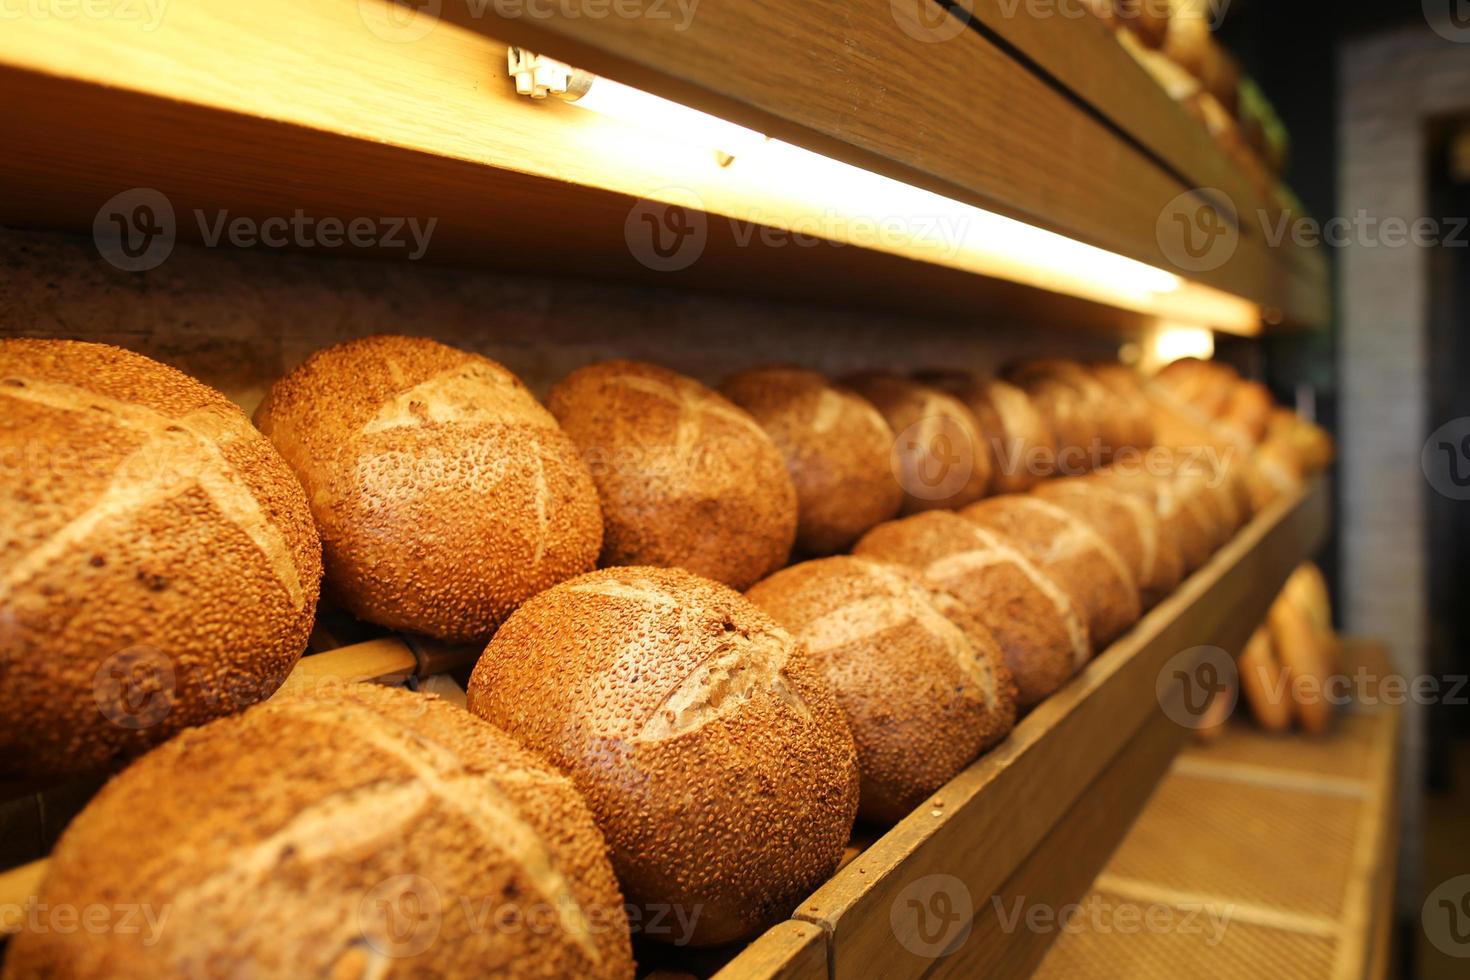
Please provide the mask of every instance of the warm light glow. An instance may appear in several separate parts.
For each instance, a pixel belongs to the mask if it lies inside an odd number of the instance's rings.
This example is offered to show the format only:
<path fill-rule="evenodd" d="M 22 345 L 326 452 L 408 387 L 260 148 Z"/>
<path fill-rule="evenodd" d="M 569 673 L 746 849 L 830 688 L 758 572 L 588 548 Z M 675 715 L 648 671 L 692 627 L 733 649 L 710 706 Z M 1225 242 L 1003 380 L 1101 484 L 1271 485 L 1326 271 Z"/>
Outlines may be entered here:
<path fill-rule="evenodd" d="M 574 101 L 574 105 L 620 119 L 660 133 L 666 138 L 722 152 L 734 158 L 762 148 L 767 141 L 764 135 L 656 95 L 599 76 L 592 83 L 587 92 Z"/>
<path fill-rule="evenodd" d="M 661 174 L 636 192 L 649 199 L 690 206 L 733 221 L 779 229 L 791 235 L 855 245 L 1156 316 L 1172 323 L 1203 325 L 1246 335 L 1260 330 L 1260 312 L 1254 303 L 1148 264 L 805 149 L 627 85 L 597 76 L 585 93 L 570 104 L 593 111 L 607 121 L 586 127 L 582 147 L 604 176 L 623 170 Z"/>
<path fill-rule="evenodd" d="M 1214 333 L 1207 328 L 1184 324 L 1162 323 L 1153 330 L 1148 339 L 1144 368 L 1153 373 L 1168 364 L 1181 359 L 1191 357 L 1207 360 L 1213 357 L 1215 349 Z"/>
<path fill-rule="evenodd" d="M 779 141 L 771 141 L 763 153 L 737 158 L 735 166 L 759 180 L 784 183 L 786 191 L 814 209 L 829 212 L 851 228 L 874 227 L 908 240 L 908 247 L 929 250 L 937 262 L 1074 294 L 1079 287 L 1136 300 L 1179 289 L 1183 282 L 1177 275 L 1075 240 Z"/>

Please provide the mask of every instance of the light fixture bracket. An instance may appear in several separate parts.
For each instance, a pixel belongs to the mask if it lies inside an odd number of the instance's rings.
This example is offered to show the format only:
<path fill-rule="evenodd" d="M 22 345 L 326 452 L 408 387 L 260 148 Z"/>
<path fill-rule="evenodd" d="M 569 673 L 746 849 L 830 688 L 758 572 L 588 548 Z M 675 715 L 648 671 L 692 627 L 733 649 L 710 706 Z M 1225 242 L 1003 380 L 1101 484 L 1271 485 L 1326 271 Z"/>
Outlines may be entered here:
<path fill-rule="evenodd" d="M 596 76 L 566 63 L 519 47 L 507 47 L 507 71 L 515 83 L 517 93 L 539 100 L 549 96 L 568 101 L 575 101 L 587 93 Z"/>

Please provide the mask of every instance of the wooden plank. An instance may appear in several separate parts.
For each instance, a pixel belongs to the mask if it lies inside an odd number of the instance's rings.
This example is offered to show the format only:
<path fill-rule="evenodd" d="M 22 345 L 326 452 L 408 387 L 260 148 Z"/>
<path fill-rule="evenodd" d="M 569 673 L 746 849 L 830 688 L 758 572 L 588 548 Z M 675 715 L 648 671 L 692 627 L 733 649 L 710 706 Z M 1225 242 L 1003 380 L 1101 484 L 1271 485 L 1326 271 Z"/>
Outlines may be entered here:
<path fill-rule="evenodd" d="M 1278 502 L 1259 515 L 1208 563 L 1123 637 L 1021 722 L 1006 741 L 969 768 L 835 876 L 796 911 L 795 917 L 820 925 L 832 934 L 834 977 L 922 975 L 930 961 L 904 947 L 890 926 L 890 911 L 908 883 L 931 873 L 957 876 L 973 894 L 992 895 L 1042 840 L 1143 724 L 1160 711 L 1159 703 L 1140 692 L 1153 692 L 1161 671 L 1175 655 L 1205 643 L 1237 654 L 1292 569 L 1315 550 L 1328 528 L 1326 481 L 1317 480 L 1299 497 Z"/>
<path fill-rule="evenodd" d="M 1323 248 L 1301 248 L 1288 236 L 1273 247 L 1265 237 L 1287 214 L 1288 220 L 1307 216 L 1286 211 L 1281 192 L 1262 193 L 1260 186 L 1226 155 L 1201 123 L 1187 113 L 1119 43 L 1114 33 L 1080 4 L 1057 3 L 1058 14 L 1042 17 L 1026 16 L 1027 6 L 1014 0 L 966 0 L 975 24 L 1003 39 L 1081 101 L 1159 159 L 1188 186 L 1225 194 L 1239 218 L 1240 232 L 1255 247 L 1268 249 L 1272 258 L 1267 274 L 1277 282 L 1270 291 L 1286 297 L 1283 305 L 1299 325 L 1324 325 L 1331 315 L 1329 270 Z"/>
<path fill-rule="evenodd" d="M 439 16 L 468 29 L 531 48 L 841 160 L 1077 238 L 1162 268 L 1175 268 L 1160 240 L 1158 223 L 1175 199 L 1205 185 L 1181 178 L 1123 138 L 1092 113 L 982 36 L 925 2 L 865 2 L 834 8 L 791 0 L 703 0 L 686 24 L 648 17 L 596 16 L 597 0 L 567 0 L 535 17 L 505 16 L 475 0 L 445 0 Z M 1319 323 L 1326 305 L 1326 279 L 1301 287 L 1278 252 L 1249 235 L 1226 262 L 1191 278 L 1282 311 L 1285 320 Z M 1061 45 L 1067 57 L 1096 62 L 1101 45 Z M 1120 49 L 1086 70 L 1102 76 L 1127 57 Z M 1249 213 L 1262 199 L 1225 180 L 1241 194 L 1236 207 Z M 1029 33 L 1065 28 L 1058 18 L 1030 22 Z M 1166 124 L 1198 130 L 1199 124 L 1177 112 Z M 1215 149 L 1215 177 L 1232 165 Z"/>
<path fill-rule="evenodd" d="M 154 31 L 123 20 L 23 19 L 0 34 L 0 123 L 15 143 L 0 165 L 0 222 L 87 231 L 102 204 L 124 189 L 155 186 L 172 201 L 184 241 L 207 238 L 189 217 L 195 210 L 258 220 L 304 211 L 315 218 L 437 218 L 431 245 L 433 259 L 793 296 L 950 313 L 1029 311 L 1035 319 L 1101 325 L 1118 320 L 1093 293 L 1067 303 L 1035 292 L 1064 277 L 1048 273 L 1018 286 L 946 265 L 944 251 L 860 233 L 861 222 L 833 223 L 823 207 L 792 199 L 754 168 L 713 166 L 710 151 L 565 105 L 539 105 L 515 96 L 504 74 L 503 43 L 441 25 L 412 43 L 393 44 L 372 32 L 389 0 L 230 3 L 203 0 L 173 8 Z M 760 88 L 763 98 L 795 118 L 762 127 L 829 155 L 1168 269 L 1156 228 L 1165 205 L 1189 190 L 1087 112 L 972 31 L 943 45 L 920 43 L 903 31 L 886 3 L 845 6 L 840 25 L 829 22 L 830 10 L 787 0 L 706 0 L 688 30 L 645 51 L 668 65 Z M 745 223 L 711 222 L 703 259 L 675 274 L 650 270 L 631 255 L 624 227 L 634 201 L 687 198 L 687 190 L 710 212 Z M 1246 242 L 1222 268 L 1204 273 L 1183 297 L 1112 301 L 1130 311 L 1172 316 L 1201 301 L 1190 294 L 1211 287 L 1291 310 L 1295 301 L 1273 293 L 1278 259 Z M 640 51 L 654 20 L 581 16 L 574 0 L 541 17 L 477 25 L 546 38 L 565 27 L 602 43 Z M 850 249 L 768 246 L 751 226 L 793 231 L 815 227 Z M 402 257 L 405 249 L 346 249 Z"/>
<path fill-rule="evenodd" d="M 896 314 L 1007 317 L 1131 335 L 1149 326 L 1153 312 L 1121 308 L 866 247 L 792 245 L 790 231 L 826 220 L 710 164 L 708 152 L 631 138 L 625 126 L 564 104 L 539 105 L 515 96 L 504 69 L 504 46 L 445 28 L 416 45 L 388 45 L 364 30 L 354 10 L 335 4 L 292 5 L 286 0 L 262 0 L 252 5 L 191 4 L 171 11 L 163 29 L 144 36 L 112 22 L 87 23 L 84 33 L 71 21 L 27 20 L 0 34 L 0 127 L 11 139 L 11 152 L 0 158 L 0 224 L 88 233 L 105 202 L 129 188 L 156 188 L 172 203 L 180 243 L 206 243 L 198 215 L 263 221 L 302 212 L 314 219 L 407 218 L 436 222 L 425 260 L 539 274 L 569 274 L 893 310 Z M 664 271 L 642 264 L 629 247 L 626 225 L 635 203 L 691 195 L 724 220 L 710 220 L 701 259 L 685 269 Z M 310 247 L 312 251 L 403 260 L 403 247 Z M 275 31 L 288 20 L 301 45 L 274 49 Z M 763 230 L 784 220 L 786 233 L 770 245 Z"/>
<path fill-rule="evenodd" d="M 808 923 L 789 920 L 772 928 L 759 937 L 715 975 L 713 980 L 828 980 L 828 958 L 826 938 L 821 929 Z"/>
<path fill-rule="evenodd" d="M 1082 930 L 1061 940 L 1064 945 L 1038 970 L 1039 977 L 1066 976 L 1083 960 L 1120 975 L 1169 978 L 1182 972 L 1224 975 L 1274 962 L 1286 971 L 1348 979 L 1385 975 L 1393 927 L 1396 833 L 1395 811 L 1398 708 L 1363 704 L 1323 736 L 1282 736 L 1274 739 L 1274 758 L 1246 767 L 1231 762 L 1215 769 L 1206 764 L 1214 751 L 1239 756 L 1236 743 L 1246 739 L 1245 753 L 1260 755 L 1248 723 L 1232 722 L 1217 742 L 1181 754 L 1152 802 L 1091 890 L 1096 894 L 1182 909 L 1210 907 L 1230 910 L 1230 929 L 1211 944 L 1188 944 L 1162 932 L 1120 936 L 1121 930 Z M 1343 670 L 1351 677 L 1359 666 L 1378 674 L 1388 667 L 1379 645 L 1347 638 L 1342 645 Z M 1368 764 L 1345 776 L 1329 758 L 1332 751 L 1365 755 Z M 1251 769 L 1252 778 L 1240 779 L 1240 768 Z"/>
<path fill-rule="evenodd" d="M 1061 933 L 1062 913 L 1086 894 L 1096 874 L 1126 834 L 1185 739 L 1187 733 L 1162 713 L 1150 718 L 1031 853 L 995 892 L 975 902 L 976 914 L 971 935 L 953 954 L 938 961 L 929 977 L 1028 976 Z M 1035 920 L 1042 928 L 1027 928 L 1027 912 L 1038 907 L 1046 913 Z"/>
<path fill-rule="evenodd" d="M 399 637 L 389 636 L 330 651 L 303 657 L 280 690 L 284 692 L 300 692 L 318 685 L 349 683 L 393 678 L 404 679 L 415 674 L 418 668 L 418 661 L 410 647 Z"/>

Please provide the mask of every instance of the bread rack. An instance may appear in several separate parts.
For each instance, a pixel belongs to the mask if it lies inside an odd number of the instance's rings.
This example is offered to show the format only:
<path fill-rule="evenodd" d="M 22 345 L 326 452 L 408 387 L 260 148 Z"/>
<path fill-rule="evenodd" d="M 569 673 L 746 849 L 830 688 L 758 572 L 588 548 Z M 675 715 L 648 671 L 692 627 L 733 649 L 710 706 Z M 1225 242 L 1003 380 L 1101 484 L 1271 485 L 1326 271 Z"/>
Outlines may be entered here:
<path fill-rule="evenodd" d="M 1180 683 L 1170 684 L 1158 701 L 1137 694 L 1152 689 L 1171 659 L 1205 642 L 1236 655 L 1294 567 L 1319 547 L 1329 523 L 1330 485 L 1319 477 L 1300 494 L 1279 500 L 1258 514 L 1203 567 L 1069 682 L 1020 721 L 1007 740 L 985 755 L 902 821 L 873 841 L 858 833 L 838 872 L 785 920 L 741 949 L 652 951 L 662 968 L 732 980 L 846 980 L 875 975 L 887 977 L 1022 975 L 1038 964 L 1055 935 L 1006 927 L 999 913 L 1011 895 L 1058 907 L 1083 896 L 1184 744 L 1189 730 L 1169 718 L 1163 704 L 1184 697 Z M 417 684 L 473 662 L 478 650 L 389 635 L 304 656 L 286 686 L 362 682 Z M 970 895 L 973 921 L 956 950 L 936 960 L 922 939 L 921 907 L 907 904 L 904 890 L 930 875 L 953 875 Z M 46 864 L 42 859 L 0 873 L 0 909 L 22 909 L 35 893 Z M 333 642 L 325 630 L 317 632 L 314 646 Z"/>

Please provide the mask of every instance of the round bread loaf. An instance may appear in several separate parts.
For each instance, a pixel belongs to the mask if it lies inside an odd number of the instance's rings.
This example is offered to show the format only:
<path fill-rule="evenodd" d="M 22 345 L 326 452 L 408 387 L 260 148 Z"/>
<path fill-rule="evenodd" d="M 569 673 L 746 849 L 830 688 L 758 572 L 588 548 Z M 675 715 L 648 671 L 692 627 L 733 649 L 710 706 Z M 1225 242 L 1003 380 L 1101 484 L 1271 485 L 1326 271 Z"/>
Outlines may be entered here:
<path fill-rule="evenodd" d="M 864 531 L 896 515 L 902 503 L 902 489 L 892 475 L 889 462 L 895 436 L 884 419 L 871 404 L 854 393 L 835 386 L 817 372 L 791 368 L 773 367 L 747 370 L 726 380 L 720 391 L 755 418 L 780 450 L 795 489 L 798 503 L 797 549 L 806 555 L 823 556 L 847 549 Z"/>
<path fill-rule="evenodd" d="M 6 965 L 6 978 L 61 976 L 77 978 L 246 977 L 570 976 L 632 979 L 634 972 L 625 912 L 602 837 L 571 783 L 495 728 L 429 695 L 362 684 L 276 698 L 241 715 L 185 732 L 149 754 L 108 784 L 63 833 L 39 895 L 47 907 L 133 913 L 107 929 L 37 930 L 16 937 Z"/>
<path fill-rule="evenodd" d="M 1223 413 L 1239 380 L 1239 374 L 1229 365 L 1216 361 L 1207 361 L 1190 357 L 1174 361 L 1163 367 L 1153 379 L 1152 384 L 1176 400 L 1192 407 L 1204 419 L 1213 420 Z"/>
<path fill-rule="evenodd" d="M 1241 438 L 1253 445 L 1261 442 L 1266 433 L 1274 403 L 1269 391 L 1264 385 L 1253 381 L 1242 381 L 1233 388 L 1220 421 L 1238 433 Z"/>
<path fill-rule="evenodd" d="M 990 460 L 979 424 L 972 412 L 960 401 L 938 389 L 892 375 L 871 373 L 850 377 L 845 383 L 877 407 L 896 435 L 891 461 L 894 473 L 904 492 L 903 515 L 930 510 L 956 508 L 984 497 L 991 482 Z"/>
<path fill-rule="evenodd" d="M 558 585 L 527 602 L 498 632 L 474 670 L 468 690 L 470 711 L 502 727 L 569 774 L 587 800 L 610 844 L 613 863 L 630 903 L 652 915 L 670 908 L 691 918 L 689 942 L 707 946 L 742 939 L 780 920 L 835 870 L 851 831 L 860 788 L 854 743 L 841 710 L 801 644 L 741 594 L 681 569 L 610 568 Z"/>
<path fill-rule="evenodd" d="M 520 381 L 496 362 L 422 338 L 376 335 L 318 351 L 274 385 L 255 415 L 258 426 L 268 435 L 304 484 L 322 540 L 329 596 L 354 615 L 382 625 L 460 642 L 484 640 L 520 602 L 554 583 L 593 568 L 601 542 L 601 522 L 594 484 L 571 443 Z"/>
<path fill-rule="evenodd" d="M 1142 499 L 1110 487 L 1095 479 L 1079 478 L 1052 481 L 1037 488 L 1035 493 L 1042 498 L 1074 514 L 1106 540 L 1123 560 L 1139 589 L 1143 608 L 1151 608 L 1177 588 L 1183 577 L 1183 562 L 1178 543 L 1169 536 L 1155 510 Z"/>
<path fill-rule="evenodd" d="M 1123 436 L 1118 424 L 1121 409 L 1110 392 L 1079 365 L 1067 361 L 1049 359 L 1022 363 L 1007 371 L 1007 379 L 1024 390 L 1055 436 L 1057 452 L 1053 475 L 1068 476 L 1081 475 L 1106 462 Z"/>
<path fill-rule="evenodd" d="M 1101 362 L 1090 365 L 1089 370 L 1093 377 L 1115 397 L 1114 408 L 1120 412 L 1117 423 L 1123 441 L 1118 450 L 1141 450 L 1154 445 L 1153 407 L 1148 397 L 1142 376 L 1132 368 L 1113 362 Z"/>
<path fill-rule="evenodd" d="M 859 541 L 853 554 L 907 566 L 923 574 L 930 583 L 951 593 L 991 634 L 1000 648 L 1017 689 L 1017 703 L 1025 708 L 1036 704 L 1065 683 L 1087 660 L 1091 651 L 1085 622 L 1062 587 L 1005 539 L 953 513 L 931 512 L 877 526 Z"/>
<path fill-rule="evenodd" d="M 0 469 L 5 472 L 0 508 L 0 777 L 55 777 L 111 768 L 180 731 L 266 698 L 284 681 L 306 646 L 321 580 L 320 545 L 301 489 L 273 447 L 223 395 L 162 364 L 119 348 L 70 340 L 0 340 Z"/>
<path fill-rule="evenodd" d="M 1210 515 L 1197 500 L 1187 500 L 1180 494 L 1171 478 L 1167 476 L 1169 460 L 1161 450 L 1150 454 L 1150 471 L 1107 467 L 1093 475 L 1093 480 L 1101 485 L 1117 490 L 1146 503 L 1159 518 L 1164 537 L 1177 547 L 1185 575 L 1205 564 L 1213 552 L 1216 532 Z"/>
<path fill-rule="evenodd" d="M 1253 507 L 1258 510 L 1267 506 L 1280 497 L 1300 492 L 1305 485 L 1306 467 L 1298 450 L 1289 439 L 1273 436 L 1260 446 L 1247 463 L 1247 481 Z"/>
<path fill-rule="evenodd" d="M 606 566 L 635 564 L 680 567 L 742 590 L 787 562 L 795 539 L 798 516 L 797 496 L 780 451 L 752 416 L 701 383 L 652 364 L 615 360 L 582 367 L 555 385 L 547 404 L 589 463 L 602 502 L 605 532 L 601 563 Z"/>
<path fill-rule="evenodd" d="M 1015 721 L 1015 692 L 1000 651 L 983 627 L 962 628 L 941 610 L 955 598 L 932 589 L 918 573 L 899 566 L 848 555 L 794 565 L 756 584 L 747 595 L 803 643 L 835 694 L 854 736 L 861 779 L 859 817 L 886 825 L 900 820 L 1006 734 Z"/>
<path fill-rule="evenodd" d="M 1055 440 L 1045 420 L 1032 404 L 1025 392 L 1010 383 L 996 379 L 982 380 L 966 372 L 937 372 L 921 372 L 919 379 L 956 397 L 971 410 L 979 424 L 989 457 L 992 474 L 992 491 L 998 493 L 1022 492 L 1041 482 L 1055 470 Z"/>
<path fill-rule="evenodd" d="M 1102 649 L 1133 625 L 1142 614 L 1138 588 L 1121 556 L 1080 518 L 1040 498 L 1026 495 L 1006 495 L 971 505 L 960 512 L 961 516 L 978 523 L 1014 542 L 1027 556 L 1066 590 L 1086 621 L 1096 651 Z"/>

